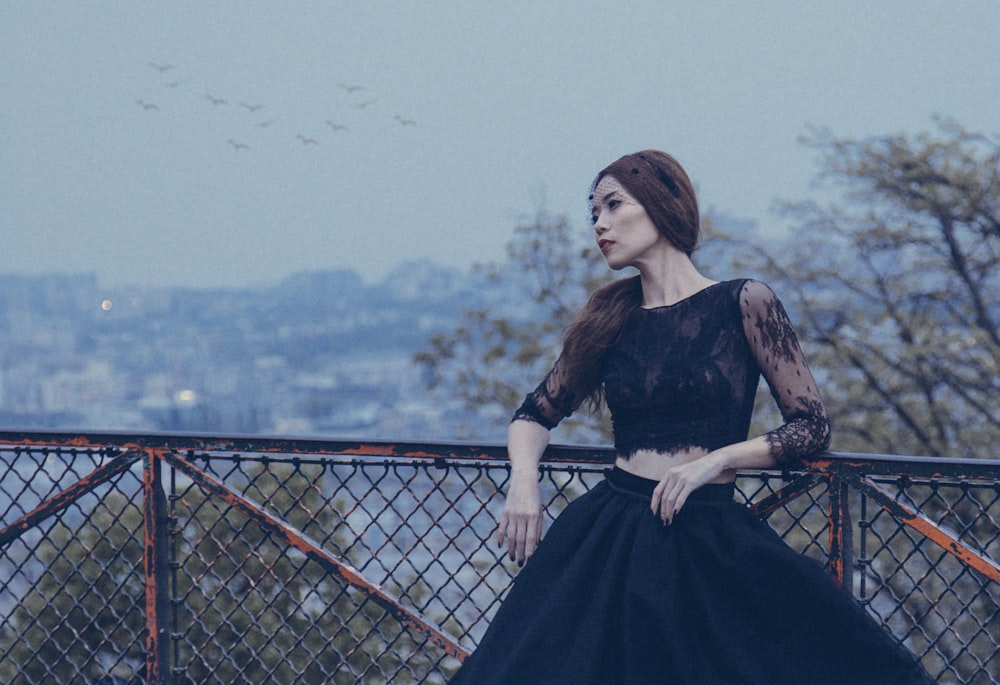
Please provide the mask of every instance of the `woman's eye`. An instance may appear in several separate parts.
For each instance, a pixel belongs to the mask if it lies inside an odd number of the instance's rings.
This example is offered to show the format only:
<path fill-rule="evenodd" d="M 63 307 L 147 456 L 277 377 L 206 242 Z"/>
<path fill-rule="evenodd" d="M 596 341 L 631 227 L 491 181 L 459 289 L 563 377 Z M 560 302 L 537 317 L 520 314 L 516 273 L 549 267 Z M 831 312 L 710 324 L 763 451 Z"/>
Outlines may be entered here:
<path fill-rule="evenodd" d="M 614 209 L 621 204 L 621 200 L 613 199 L 608 202 L 608 205 L 609 209 Z"/>

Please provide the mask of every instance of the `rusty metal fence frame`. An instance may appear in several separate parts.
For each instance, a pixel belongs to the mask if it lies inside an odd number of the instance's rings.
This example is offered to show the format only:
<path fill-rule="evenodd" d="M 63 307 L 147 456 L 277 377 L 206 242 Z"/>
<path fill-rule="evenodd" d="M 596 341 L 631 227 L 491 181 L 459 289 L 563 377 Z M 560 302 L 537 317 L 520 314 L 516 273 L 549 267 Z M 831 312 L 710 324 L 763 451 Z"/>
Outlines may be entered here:
<path fill-rule="evenodd" d="M 517 570 L 490 546 L 508 472 L 504 446 L 461 443 L 386 442 L 167 434 L 68 434 L 45 432 L 0 432 L 0 677 L 11 684 L 37 682 L 31 674 L 57 682 L 319 682 L 443 682 L 474 646 Z M 737 493 L 793 546 L 825 563 L 833 576 L 912 651 L 941 683 L 1000 683 L 1000 514 L 1000 461 L 826 453 L 791 471 L 746 472 L 740 474 Z M 541 472 L 549 516 L 599 480 L 613 453 L 608 448 L 551 446 Z M 85 586 L 109 588 L 92 594 Z"/>

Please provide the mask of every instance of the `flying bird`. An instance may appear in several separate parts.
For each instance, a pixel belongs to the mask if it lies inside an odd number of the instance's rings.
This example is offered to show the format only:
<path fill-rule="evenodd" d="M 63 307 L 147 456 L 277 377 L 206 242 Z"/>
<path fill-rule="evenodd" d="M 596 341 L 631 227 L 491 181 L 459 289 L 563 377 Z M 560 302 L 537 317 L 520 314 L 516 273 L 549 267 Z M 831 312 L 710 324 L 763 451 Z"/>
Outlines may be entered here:
<path fill-rule="evenodd" d="M 360 109 L 364 109 L 373 104 L 378 100 L 371 100 L 369 101 L 354 103 L 354 107 Z"/>
<path fill-rule="evenodd" d="M 333 121 L 328 119 L 325 123 L 331 128 L 331 130 L 335 132 L 340 131 L 345 131 L 349 130 L 347 126 Z"/>
<path fill-rule="evenodd" d="M 172 82 L 166 83 L 165 82 L 164 87 L 172 89 L 175 89 L 180 86 L 183 82 L 184 81 L 174 81 Z"/>
<path fill-rule="evenodd" d="M 234 140 L 231 138 L 227 139 L 227 143 L 231 146 L 237 151 L 242 150 L 248 150 L 250 149 L 248 145 Z"/>
<path fill-rule="evenodd" d="M 157 64 L 150 61 L 149 66 L 163 73 L 170 70 L 174 68 L 174 66 L 170 64 Z"/>
<path fill-rule="evenodd" d="M 206 94 L 206 98 L 211 102 L 213 106 L 224 105 L 229 105 L 228 101 L 223 98 L 219 98 L 215 97 L 210 94 Z"/>
<path fill-rule="evenodd" d="M 353 93 L 364 89 L 364 87 L 360 85 L 346 84 L 342 83 L 338 83 L 337 86 L 343 90 L 349 93 Z"/>
<path fill-rule="evenodd" d="M 310 145 L 319 145 L 318 141 L 310 137 L 305 136 L 301 134 L 297 134 L 296 138 L 300 140 L 302 144 L 307 146 Z"/>
<path fill-rule="evenodd" d="M 146 111 L 154 110 L 158 110 L 158 106 L 153 103 L 148 103 L 141 99 L 136 100 L 136 102 L 139 105 Z"/>
<path fill-rule="evenodd" d="M 243 107 L 252 113 L 265 107 L 263 104 L 249 104 L 245 102 L 239 102 L 239 106 Z"/>
<path fill-rule="evenodd" d="M 266 128 L 272 124 L 277 122 L 280 119 L 276 118 L 267 120 L 261 121 L 256 124 L 257 126 L 262 128 Z"/>
<path fill-rule="evenodd" d="M 416 122 L 412 119 L 404 118 L 397 114 L 394 118 L 403 126 L 415 126 Z"/>

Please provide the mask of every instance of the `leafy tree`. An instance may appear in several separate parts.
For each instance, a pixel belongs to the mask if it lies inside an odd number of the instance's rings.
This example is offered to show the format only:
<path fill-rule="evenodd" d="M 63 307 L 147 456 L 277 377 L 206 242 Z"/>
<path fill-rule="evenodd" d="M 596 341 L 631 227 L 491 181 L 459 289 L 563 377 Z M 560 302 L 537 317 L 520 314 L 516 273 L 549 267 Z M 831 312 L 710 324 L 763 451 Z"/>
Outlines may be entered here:
<path fill-rule="evenodd" d="M 823 130 L 805 140 L 821 154 L 821 188 L 839 190 L 843 194 L 824 205 L 816 201 L 789 203 L 783 208 L 795 226 L 781 242 L 769 241 L 767 250 L 742 238 L 742 258 L 775 284 L 799 319 L 799 328 L 835 424 L 833 449 L 857 452 L 990 457 L 1000 435 L 1000 418 L 994 402 L 1000 391 L 1000 165 L 1000 146 L 996 140 L 970 132 L 952 121 L 939 121 L 937 133 L 879 136 L 861 140 L 838 138 Z"/>
<path fill-rule="evenodd" d="M 175 615 L 172 654 L 178 672 L 173 683 L 278 683 L 431 682 L 440 676 L 438 651 L 315 563 L 276 540 L 255 523 L 191 483 L 172 498 L 176 517 L 171 545 L 177 572 L 170 587 Z M 104 493 L 77 524 L 58 517 L 45 528 L 30 565 L 40 569 L 38 577 L 0 627 L 0 681 L 5 683 L 98 682 L 105 676 L 138 683 L 144 666 L 145 611 L 141 506 L 115 488 Z M 366 558 L 341 512 L 351 509 L 347 502 L 327 498 L 322 466 L 250 464 L 242 471 L 229 473 L 226 482 L 242 485 L 248 497 L 260 503 L 361 569 Z M 424 605 L 426 589 L 403 571 L 389 582 L 410 603 Z"/>
<path fill-rule="evenodd" d="M 109 673 L 129 678 L 140 672 L 144 660 L 144 585 L 142 565 L 141 512 L 116 490 L 105 495 L 89 515 L 77 525 L 72 525 L 73 516 L 68 515 L 46 523 L 43 537 L 32 548 L 38 564 L 24 563 L 28 576 L 35 577 L 33 585 L 15 607 L 0 636 L 0 681 L 8 683 L 75 682 L 96 682 Z"/>

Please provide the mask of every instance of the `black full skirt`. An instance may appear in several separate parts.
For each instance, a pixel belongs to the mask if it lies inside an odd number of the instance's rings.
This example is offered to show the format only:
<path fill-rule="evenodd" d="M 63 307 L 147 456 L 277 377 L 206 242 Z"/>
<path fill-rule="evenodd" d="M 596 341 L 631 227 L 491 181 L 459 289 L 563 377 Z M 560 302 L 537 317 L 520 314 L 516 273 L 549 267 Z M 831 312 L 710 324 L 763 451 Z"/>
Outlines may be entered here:
<path fill-rule="evenodd" d="M 803 685 L 913 685 L 933 682 L 908 651 L 870 617 L 853 597 L 839 587 L 819 563 L 792 550 L 746 507 L 734 502 L 732 485 L 708 485 L 695 492 L 671 524 L 665 526 L 649 509 L 653 482 L 613 468 L 606 479 L 565 508 L 520 573 L 480 643 L 451 681 L 452 685 L 668 683 L 682 685 Z"/>

